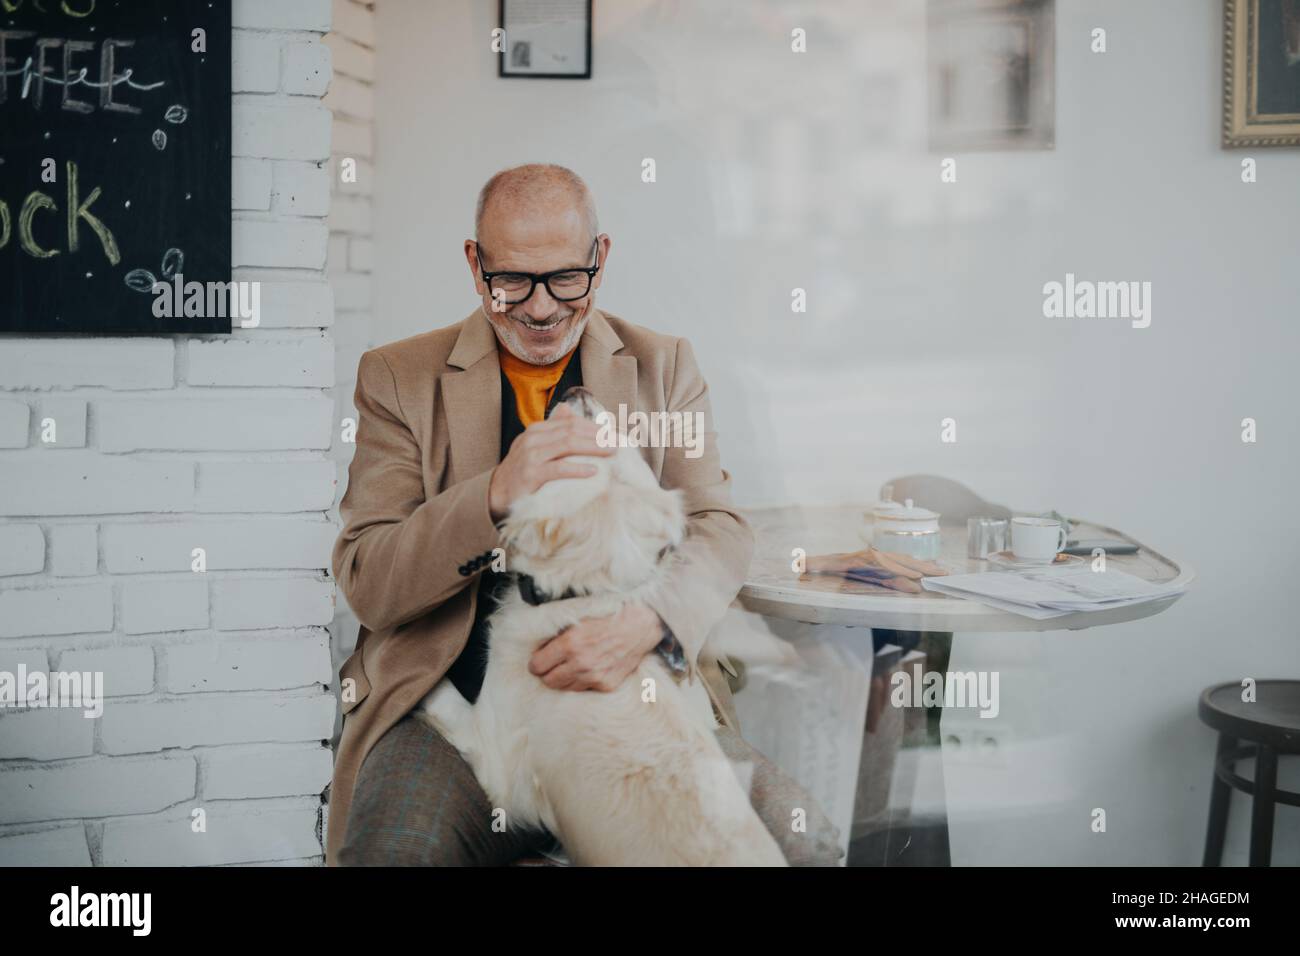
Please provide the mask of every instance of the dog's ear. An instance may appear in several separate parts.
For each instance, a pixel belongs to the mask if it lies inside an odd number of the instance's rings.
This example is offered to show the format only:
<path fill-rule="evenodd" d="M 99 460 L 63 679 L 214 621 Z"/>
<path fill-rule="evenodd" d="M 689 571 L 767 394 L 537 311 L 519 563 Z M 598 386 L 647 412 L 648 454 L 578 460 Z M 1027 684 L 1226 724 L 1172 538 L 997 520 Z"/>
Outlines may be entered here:
<path fill-rule="evenodd" d="M 509 553 L 518 551 L 531 552 L 535 535 L 534 522 L 521 520 L 515 515 L 508 515 L 500 527 L 501 542 Z"/>
<path fill-rule="evenodd" d="M 616 511 L 609 519 L 621 527 L 628 538 L 628 552 L 640 556 L 648 555 L 654 560 L 664 547 L 675 547 L 680 544 L 684 533 L 685 519 L 682 495 L 680 491 L 655 487 L 649 490 L 620 483 L 612 485 L 606 499 L 608 507 Z"/>
<path fill-rule="evenodd" d="M 537 557 L 545 557 L 551 555 L 565 545 L 567 536 L 566 519 L 555 517 L 512 521 L 507 519 L 502 528 L 502 539 L 507 548 L 521 554 Z"/>

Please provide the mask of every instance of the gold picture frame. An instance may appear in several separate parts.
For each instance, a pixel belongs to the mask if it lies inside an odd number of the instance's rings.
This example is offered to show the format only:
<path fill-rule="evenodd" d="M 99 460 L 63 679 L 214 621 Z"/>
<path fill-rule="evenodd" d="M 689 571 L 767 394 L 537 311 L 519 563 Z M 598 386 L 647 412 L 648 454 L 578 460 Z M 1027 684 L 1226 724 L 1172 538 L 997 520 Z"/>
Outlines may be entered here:
<path fill-rule="evenodd" d="M 1222 147 L 1229 148 L 1272 146 L 1300 146 L 1300 0 L 1224 0 L 1223 94 Z"/>

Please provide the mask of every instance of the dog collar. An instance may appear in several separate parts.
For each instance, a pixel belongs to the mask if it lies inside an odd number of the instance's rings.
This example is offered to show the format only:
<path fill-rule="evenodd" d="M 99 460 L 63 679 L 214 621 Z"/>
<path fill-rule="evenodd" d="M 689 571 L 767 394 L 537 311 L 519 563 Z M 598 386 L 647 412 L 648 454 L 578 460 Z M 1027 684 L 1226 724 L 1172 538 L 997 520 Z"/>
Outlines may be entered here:
<path fill-rule="evenodd" d="M 537 588 L 534 580 L 530 575 L 518 573 L 515 575 L 519 592 L 524 601 L 531 606 L 537 606 L 553 600 L 571 598 L 576 596 L 571 588 L 557 598 L 541 591 Z"/>
<path fill-rule="evenodd" d="M 683 648 L 668 625 L 661 618 L 662 637 L 655 650 L 667 667 L 674 681 L 680 683 L 689 671 Z M 515 573 L 516 583 L 522 599 L 531 606 L 537 606 L 556 599 L 540 591 L 532 577 L 522 573 Z M 570 588 L 559 599 L 567 599 L 577 596 Z"/>
<path fill-rule="evenodd" d="M 537 606 L 553 600 L 561 600 L 573 598 L 577 594 L 570 588 L 557 597 L 545 593 L 538 589 L 533 578 L 528 574 L 516 572 L 515 576 L 518 589 L 523 601 L 532 606 Z M 659 553 L 656 560 L 657 564 L 675 549 L 670 545 L 664 547 Z"/>

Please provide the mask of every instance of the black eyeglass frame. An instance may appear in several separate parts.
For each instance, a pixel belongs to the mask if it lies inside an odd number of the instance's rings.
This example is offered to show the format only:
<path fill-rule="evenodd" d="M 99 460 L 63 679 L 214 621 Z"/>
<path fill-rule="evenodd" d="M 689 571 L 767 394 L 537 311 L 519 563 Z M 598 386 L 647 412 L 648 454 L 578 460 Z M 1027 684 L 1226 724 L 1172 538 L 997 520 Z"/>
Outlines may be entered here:
<path fill-rule="evenodd" d="M 531 284 L 527 294 L 522 298 L 514 300 L 501 299 L 504 304 L 511 305 L 521 304 L 528 301 L 535 291 L 536 285 L 540 282 L 544 285 L 547 291 L 556 301 L 565 302 L 577 301 L 590 294 L 594 278 L 601 268 L 599 256 L 599 235 L 593 241 L 593 253 L 596 257 L 596 264 L 591 267 L 565 268 L 541 274 L 524 273 L 513 270 L 502 270 L 490 272 L 483 269 L 481 244 L 475 242 L 475 251 L 482 279 L 492 293 L 491 279 L 505 275 L 514 276 L 529 279 Z M 581 295 L 565 298 L 556 295 L 549 284 L 550 279 L 558 275 L 585 272 L 588 277 L 588 285 Z"/>

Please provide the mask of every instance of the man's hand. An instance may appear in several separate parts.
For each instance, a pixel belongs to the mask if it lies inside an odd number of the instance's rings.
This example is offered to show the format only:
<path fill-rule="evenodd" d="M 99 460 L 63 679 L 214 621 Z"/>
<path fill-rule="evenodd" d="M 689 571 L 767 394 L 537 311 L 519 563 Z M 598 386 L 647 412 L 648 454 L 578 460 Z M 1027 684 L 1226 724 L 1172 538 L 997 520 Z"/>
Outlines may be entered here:
<path fill-rule="evenodd" d="M 631 603 L 613 616 L 583 620 L 562 632 L 535 651 L 530 661 L 529 670 L 551 689 L 579 691 L 585 690 L 612 691 L 637 667 L 643 657 L 654 650 L 663 637 L 661 620 L 655 611 L 640 603 Z"/>
<path fill-rule="evenodd" d="M 575 414 L 569 406 L 561 404 L 556 407 L 550 418 L 530 425 L 512 444 L 505 457 L 494 469 L 489 483 L 489 513 L 494 522 L 502 520 L 516 500 L 535 491 L 547 482 L 555 479 L 591 477 L 597 471 L 592 464 L 567 461 L 570 455 L 604 456 L 613 455 L 616 449 L 603 447 L 597 443 L 599 428 L 595 422 Z"/>
<path fill-rule="evenodd" d="M 805 566 L 805 575 L 830 574 L 839 575 L 851 580 L 909 593 L 920 593 L 923 589 L 917 582 L 924 576 L 945 576 L 948 572 L 937 564 L 898 553 L 880 551 L 872 546 L 860 551 L 808 557 Z"/>

